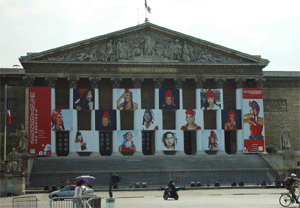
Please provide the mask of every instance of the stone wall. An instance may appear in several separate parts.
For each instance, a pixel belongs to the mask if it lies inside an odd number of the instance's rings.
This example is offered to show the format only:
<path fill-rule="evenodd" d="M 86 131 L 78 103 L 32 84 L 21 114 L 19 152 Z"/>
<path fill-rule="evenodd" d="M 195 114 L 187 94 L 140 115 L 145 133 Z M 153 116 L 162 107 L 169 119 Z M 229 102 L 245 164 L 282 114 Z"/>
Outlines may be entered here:
<path fill-rule="evenodd" d="M 266 140 L 266 144 L 271 144 L 275 146 L 280 150 L 280 134 L 286 124 L 291 133 L 291 143 L 293 151 L 299 151 L 300 145 L 299 139 L 300 137 L 300 98 L 299 77 L 297 81 L 290 79 L 291 80 L 269 79 L 268 77 L 263 89 L 264 103 L 264 120 Z"/>

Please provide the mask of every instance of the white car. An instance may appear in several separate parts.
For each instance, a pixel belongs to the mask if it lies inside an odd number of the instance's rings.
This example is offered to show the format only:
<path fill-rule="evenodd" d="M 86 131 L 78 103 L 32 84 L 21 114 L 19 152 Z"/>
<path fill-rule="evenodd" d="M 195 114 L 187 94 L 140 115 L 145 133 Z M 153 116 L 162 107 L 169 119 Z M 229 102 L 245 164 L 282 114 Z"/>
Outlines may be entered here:
<path fill-rule="evenodd" d="M 69 185 L 59 190 L 51 192 L 50 194 L 49 192 L 49 198 L 52 199 L 54 197 L 73 197 L 75 194 L 75 190 L 76 186 L 74 185 Z M 86 189 L 83 195 L 86 196 L 94 196 L 94 191 L 93 189 L 89 187 L 85 187 Z"/>

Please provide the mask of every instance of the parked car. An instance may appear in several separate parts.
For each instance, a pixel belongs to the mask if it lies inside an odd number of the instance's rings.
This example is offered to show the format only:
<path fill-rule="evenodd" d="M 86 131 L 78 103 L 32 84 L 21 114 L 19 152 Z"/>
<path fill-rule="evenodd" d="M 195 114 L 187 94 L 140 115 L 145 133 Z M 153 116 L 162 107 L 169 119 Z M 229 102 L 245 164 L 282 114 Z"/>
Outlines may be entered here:
<path fill-rule="evenodd" d="M 51 192 L 50 194 L 49 192 L 49 198 L 52 199 L 54 197 L 73 197 L 75 194 L 75 190 L 76 186 L 74 185 L 69 185 L 59 190 Z M 86 187 L 86 189 L 84 193 L 84 196 L 94 196 L 94 190 L 92 188 L 88 187 Z"/>

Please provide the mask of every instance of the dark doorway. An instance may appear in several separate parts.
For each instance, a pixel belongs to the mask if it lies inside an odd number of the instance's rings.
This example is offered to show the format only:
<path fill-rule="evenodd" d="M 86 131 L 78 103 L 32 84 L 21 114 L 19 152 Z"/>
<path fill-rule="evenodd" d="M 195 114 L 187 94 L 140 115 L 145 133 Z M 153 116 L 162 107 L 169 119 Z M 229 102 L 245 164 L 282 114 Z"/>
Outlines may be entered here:
<path fill-rule="evenodd" d="M 236 133 L 236 131 L 225 131 L 225 150 L 227 154 L 235 154 L 237 150 Z"/>
<path fill-rule="evenodd" d="M 185 154 L 190 155 L 195 154 L 196 150 L 196 131 L 184 131 L 184 150 Z"/>
<path fill-rule="evenodd" d="M 153 138 L 154 132 L 152 131 L 143 131 L 142 134 L 142 151 L 144 155 L 153 155 L 154 153 L 154 136 Z"/>
<path fill-rule="evenodd" d="M 67 156 L 69 153 L 69 132 L 67 131 L 56 131 L 56 152 L 57 156 Z"/>
<path fill-rule="evenodd" d="M 110 156 L 112 153 L 112 132 L 99 132 L 100 136 L 99 134 L 99 142 L 100 154 L 103 156 Z"/>

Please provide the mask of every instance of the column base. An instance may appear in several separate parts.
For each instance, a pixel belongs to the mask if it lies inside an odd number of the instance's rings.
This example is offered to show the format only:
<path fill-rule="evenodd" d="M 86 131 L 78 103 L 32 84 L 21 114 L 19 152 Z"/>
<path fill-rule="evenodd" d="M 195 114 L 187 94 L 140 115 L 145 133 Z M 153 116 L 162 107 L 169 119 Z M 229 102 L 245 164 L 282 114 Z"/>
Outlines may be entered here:
<path fill-rule="evenodd" d="M 194 154 L 197 156 L 206 156 L 207 154 L 206 155 L 205 151 L 198 151 Z"/>

